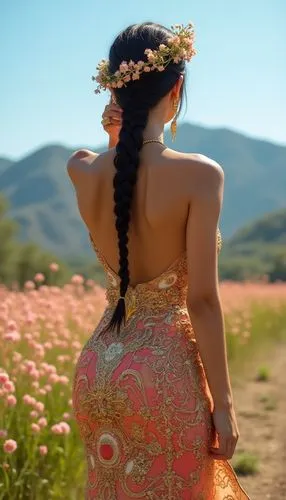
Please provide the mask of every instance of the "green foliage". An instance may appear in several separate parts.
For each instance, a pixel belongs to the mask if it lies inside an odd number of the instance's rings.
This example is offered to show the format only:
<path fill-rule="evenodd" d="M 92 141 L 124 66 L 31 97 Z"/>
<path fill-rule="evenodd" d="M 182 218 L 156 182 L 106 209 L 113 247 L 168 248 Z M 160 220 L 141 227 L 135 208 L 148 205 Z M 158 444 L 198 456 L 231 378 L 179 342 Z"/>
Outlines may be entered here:
<path fill-rule="evenodd" d="M 279 280 L 286 281 L 286 208 L 273 213 L 267 214 L 255 222 L 238 231 L 232 238 L 224 243 L 223 249 L 220 258 L 220 275 L 222 279 L 243 280 L 260 278 L 267 275 L 270 282 Z"/>
<path fill-rule="evenodd" d="M 237 474 L 242 476 L 253 475 L 257 473 L 258 471 L 258 459 L 255 455 L 248 453 L 245 452 L 240 454 L 235 458 L 234 465 L 234 469 Z"/>
<path fill-rule="evenodd" d="M 270 373 L 269 368 L 265 366 L 261 366 L 258 371 L 256 378 L 256 380 L 260 382 L 264 382 L 269 381 L 270 377 Z"/>
<path fill-rule="evenodd" d="M 62 285 L 71 277 L 72 273 L 66 264 L 62 262 L 54 255 L 48 252 L 43 251 L 35 243 L 27 243 L 21 244 L 17 242 L 16 237 L 18 228 L 18 224 L 7 217 L 7 213 L 9 204 L 2 195 L 0 198 L 0 239 L 1 243 L 0 248 L 0 283 L 10 286 L 17 283 L 21 288 L 27 280 L 33 280 L 36 273 L 42 273 L 45 277 L 44 284 Z M 59 266 L 58 272 L 52 272 L 49 267 L 52 262 L 56 262 Z"/>

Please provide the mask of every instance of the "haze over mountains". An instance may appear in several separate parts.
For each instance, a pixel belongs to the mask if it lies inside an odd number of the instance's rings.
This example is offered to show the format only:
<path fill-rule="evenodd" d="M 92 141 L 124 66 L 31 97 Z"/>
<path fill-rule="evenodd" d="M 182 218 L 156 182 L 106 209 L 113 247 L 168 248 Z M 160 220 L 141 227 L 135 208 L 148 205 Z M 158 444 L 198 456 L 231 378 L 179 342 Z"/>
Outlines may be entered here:
<path fill-rule="evenodd" d="M 45 248 L 61 256 L 87 254 L 91 252 L 86 229 L 80 219 L 76 203 L 74 191 L 66 172 L 66 163 L 69 157 L 78 147 L 70 148 L 59 145 L 48 145 L 35 151 L 18 161 L 13 161 L 6 158 L 0 158 L 0 190 L 10 201 L 9 215 L 20 223 L 20 236 L 22 241 L 33 241 Z M 225 172 L 225 188 L 224 203 L 221 221 L 221 227 L 224 239 L 230 238 L 236 231 L 245 225 L 266 214 L 286 207 L 286 146 L 277 145 L 267 141 L 250 138 L 227 129 L 213 129 L 184 123 L 179 128 L 174 147 L 180 151 L 202 153 L 214 159 L 221 164 Z M 169 133 L 166 133 L 165 143 L 172 147 Z M 100 152 L 103 148 L 88 146 L 89 149 Z"/>

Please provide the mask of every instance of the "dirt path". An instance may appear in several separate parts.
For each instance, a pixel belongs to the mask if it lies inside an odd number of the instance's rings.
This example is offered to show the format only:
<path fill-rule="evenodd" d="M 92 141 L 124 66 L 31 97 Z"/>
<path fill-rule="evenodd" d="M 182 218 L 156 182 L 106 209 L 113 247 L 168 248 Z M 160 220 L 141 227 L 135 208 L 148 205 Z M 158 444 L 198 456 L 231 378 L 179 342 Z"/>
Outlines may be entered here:
<path fill-rule="evenodd" d="M 258 458 L 259 473 L 251 476 L 239 476 L 239 480 L 252 500 L 286 500 L 286 494 L 286 361 L 286 344 L 281 344 L 256 361 L 250 367 L 243 381 L 238 383 L 234 381 L 234 395 L 240 433 L 240 438 L 237 447 L 236 456 L 241 452 L 245 452 L 254 455 Z M 260 366 L 266 366 L 269 370 L 270 377 L 268 381 L 258 382 L 255 379 Z"/>

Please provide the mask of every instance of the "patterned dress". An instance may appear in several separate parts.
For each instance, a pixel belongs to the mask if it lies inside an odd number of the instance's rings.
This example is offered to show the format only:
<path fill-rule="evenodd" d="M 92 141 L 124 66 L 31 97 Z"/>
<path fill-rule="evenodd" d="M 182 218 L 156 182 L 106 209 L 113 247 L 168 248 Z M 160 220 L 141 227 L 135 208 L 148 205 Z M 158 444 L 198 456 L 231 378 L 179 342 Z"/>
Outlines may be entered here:
<path fill-rule="evenodd" d="M 84 346 L 75 368 L 73 383 L 73 410 L 85 448 L 87 464 L 86 500 L 162 499 L 167 500 L 243 500 L 249 498 L 241 487 L 229 462 L 213 459 L 208 452 L 209 447 L 214 441 L 214 431 L 211 417 L 212 403 L 194 332 L 186 306 L 187 284 L 187 262 L 185 252 L 168 269 L 155 279 L 129 288 L 126 296 L 127 320 L 119 335 L 115 332 L 107 331 L 100 335 L 110 319 L 119 296 L 119 279 L 96 248 L 90 234 L 90 239 L 107 275 L 107 297 L 109 304 L 94 332 Z M 218 231 L 218 250 L 222 244 Z"/>

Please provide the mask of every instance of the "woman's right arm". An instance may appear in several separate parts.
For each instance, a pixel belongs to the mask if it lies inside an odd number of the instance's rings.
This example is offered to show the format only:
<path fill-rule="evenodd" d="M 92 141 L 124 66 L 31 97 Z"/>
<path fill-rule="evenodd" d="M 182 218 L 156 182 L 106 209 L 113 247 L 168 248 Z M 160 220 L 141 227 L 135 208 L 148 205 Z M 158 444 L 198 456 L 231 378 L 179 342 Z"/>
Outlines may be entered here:
<path fill-rule="evenodd" d="M 186 240 L 188 264 L 188 309 L 194 330 L 200 355 L 203 363 L 214 406 L 213 418 L 216 430 L 218 434 L 219 448 L 211 449 L 217 458 L 228 459 L 232 457 L 238 437 L 238 430 L 233 405 L 232 394 L 228 368 L 223 315 L 219 292 L 218 273 L 218 262 L 217 229 L 223 198 L 224 176 L 222 168 L 215 162 L 205 157 L 201 157 L 198 161 L 199 183 L 195 195 L 193 188 L 187 225 Z"/>

